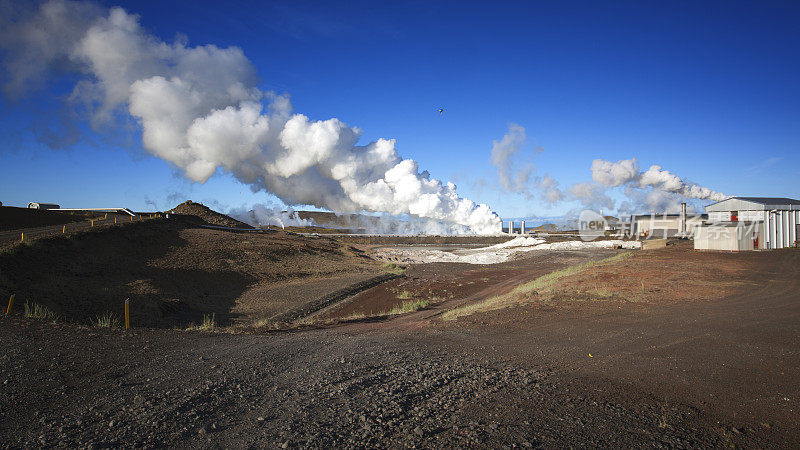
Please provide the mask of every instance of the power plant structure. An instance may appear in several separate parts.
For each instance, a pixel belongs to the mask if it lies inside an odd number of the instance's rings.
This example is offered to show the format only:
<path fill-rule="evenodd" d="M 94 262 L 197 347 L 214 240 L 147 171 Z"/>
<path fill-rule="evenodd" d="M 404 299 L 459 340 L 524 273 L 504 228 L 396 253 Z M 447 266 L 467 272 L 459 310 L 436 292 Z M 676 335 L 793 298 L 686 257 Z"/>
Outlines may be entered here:
<path fill-rule="evenodd" d="M 723 250 L 736 251 L 760 249 L 777 249 L 797 246 L 800 239 L 800 200 L 785 198 L 757 197 L 733 197 L 707 206 L 708 221 L 696 229 L 694 240 L 694 249 Z"/>
<path fill-rule="evenodd" d="M 45 210 L 58 209 L 60 208 L 60 205 L 51 203 L 35 202 L 29 202 L 27 208 L 32 209 L 41 209 Z"/>
<path fill-rule="evenodd" d="M 632 215 L 630 218 L 630 227 L 631 235 L 635 238 L 658 238 L 681 237 L 688 237 L 692 235 L 696 227 L 700 226 L 708 219 L 708 215 L 704 214 L 687 214 L 687 204 L 682 202 L 680 214 L 648 214 Z"/>
<path fill-rule="evenodd" d="M 507 234 L 513 235 L 514 234 L 514 223 L 516 223 L 512 220 L 509 220 L 508 223 Z M 525 220 L 521 220 L 520 223 L 519 234 L 524 235 L 526 234 Z"/>
<path fill-rule="evenodd" d="M 121 207 L 107 208 L 61 208 L 59 204 L 36 202 L 30 202 L 27 207 L 30 209 L 37 209 L 57 211 L 94 212 L 114 212 L 127 214 L 135 218 L 136 214 L 128 208 Z"/>

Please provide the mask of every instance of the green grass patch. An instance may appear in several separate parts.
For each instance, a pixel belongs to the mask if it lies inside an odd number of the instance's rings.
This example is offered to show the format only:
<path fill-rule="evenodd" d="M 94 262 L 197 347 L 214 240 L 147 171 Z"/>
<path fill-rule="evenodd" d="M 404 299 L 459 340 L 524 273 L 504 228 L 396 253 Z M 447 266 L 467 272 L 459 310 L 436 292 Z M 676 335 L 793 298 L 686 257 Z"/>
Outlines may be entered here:
<path fill-rule="evenodd" d="M 437 300 L 436 297 L 431 299 L 420 299 L 403 301 L 390 310 L 381 312 L 368 314 L 363 312 L 355 312 L 347 316 L 339 318 L 321 319 L 310 317 L 303 318 L 293 322 L 296 325 L 319 325 L 361 320 L 366 319 L 375 319 L 417 311 L 427 308 L 431 305 L 431 300 Z"/>
<path fill-rule="evenodd" d="M 431 304 L 429 300 L 409 300 L 401 303 L 390 310 L 374 314 L 367 314 L 363 312 L 357 312 L 345 317 L 340 320 L 342 321 L 354 321 L 369 318 L 377 318 L 407 313 L 421 310 L 427 308 Z"/>
<path fill-rule="evenodd" d="M 445 320 L 453 320 L 459 317 L 468 316 L 475 313 L 496 310 L 523 303 L 529 299 L 532 294 L 544 294 L 552 292 L 556 284 L 566 277 L 585 271 L 599 264 L 606 264 L 615 262 L 631 256 L 633 252 L 624 252 L 602 260 L 591 261 L 578 265 L 568 267 L 546 274 L 531 281 L 518 286 L 509 293 L 487 299 L 447 311 L 441 316 Z M 599 297 L 610 297 L 611 293 L 604 290 L 596 290 Z"/>
<path fill-rule="evenodd" d="M 403 291 L 396 292 L 396 297 L 400 299 L 410 299 L 414 298 L 414 294 L 410 291 L 406 290 L 401 290 Z"/>
<path fill-rule="evenodd" d="M 587 292 L 593 297 L 601 298 L 606 299 L 612 298 L 614 295 L 613 293 L 605 289 L 593 289 Z"/>
<path fill-rule="evenodd" d="M 405 301 L 400 304 L 396 306 L 391 310 L 384 314 L 389 315 L 393 315 L 416 311 L 426 308 L 431 305 L 429 300 L 413 300 L 411 301 Z"/>
<path fill-rule="evenodd" d="M 399 275 L 405 272 L 406 268 L 393 263 L 386 263 L 382 265 L 382 269 L 386 272 L 395 274 Z"/>

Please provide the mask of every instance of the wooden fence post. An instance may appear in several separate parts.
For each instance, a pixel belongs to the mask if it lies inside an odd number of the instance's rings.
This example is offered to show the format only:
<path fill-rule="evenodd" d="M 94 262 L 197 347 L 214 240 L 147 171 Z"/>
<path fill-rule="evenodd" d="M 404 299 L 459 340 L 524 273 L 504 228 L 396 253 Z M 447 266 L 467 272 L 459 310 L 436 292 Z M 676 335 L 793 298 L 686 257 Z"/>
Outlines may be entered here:
<path fill-rule="evenodd" d="M 129 299 L 128 297 L 125 301 L 124 305 L 125 315 L 125 329 L 128 330 L 130 325 L 129 318 Z"/>

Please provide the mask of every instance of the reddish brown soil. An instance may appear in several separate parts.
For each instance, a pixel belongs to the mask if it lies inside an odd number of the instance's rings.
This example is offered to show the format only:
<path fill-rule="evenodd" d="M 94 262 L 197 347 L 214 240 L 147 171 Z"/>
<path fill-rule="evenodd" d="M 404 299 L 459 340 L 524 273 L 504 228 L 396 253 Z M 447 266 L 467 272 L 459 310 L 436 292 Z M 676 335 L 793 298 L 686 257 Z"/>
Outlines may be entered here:
<path fill-rule="evenodd" d="M 473 328 L 476 321 L 485 324 L 474 338 L 481 339 L 511 356 L 528 360 L 543 357 L 554 362 L 571 375 L 602 387 L 614 382 L 620 390 L 616 398 L 645 393 L 670 403 L 683 403 L 721 421 L 720 434 L 743 434 L 774 439 L 782 446 L 795 446 L 800 440 L 800 391 L 796 382 L 800 377 L 800 273 L 800 251 L 790 249 L 778 251 L 737 253 L 695 252 L 685 248 L 673 248 L 640 254 L 634 259 L 622 264 L 632 276 L 643 277 L 659 265 L 668 277 L 684 271 L 682 277 L 673 278 L 665 289 L 649 291 L 645 304 L 622 301 L 569 301 L 501 310 L 445 326 L 458 329 Z M 718 296 L 694 295 L 695 275 L 721 283 Z M 642 263 L 643 273 L 635 272 L 636 262 Z M 703 271 L 694 263 L 705 261 Z"/>
<path fill-rule="evenodd" d="M 589 252 L 571 251 L 539 253 L 535 256 L 527 255 L 520 259 L 500 264 L 485 265 L 434 263 L 411 266 L 407 271 L 404 278 L 389 282 L 365 292 L 360 293 L 351 299 L 321 313 L 318 318 L 323 319 L 345 318 L 361 314 L 369 316 L 386 312 L 406 301 L 415 300 L 427 300 L 432 304 L 450 308 L 477 299 L 489 298 L 509 291 L 518 285 L 558 269 L 614 255 L 616 251 L 593 251 Z"/>
<path fill-rule="evenodd" d="M 762 253 L 697 252 L 693 250 L 691 241 L 674 241 L 667 248 L 650 251 L 635 252 L 633 257 L 616 261 L 612 264 L 600 264 L 580 273 L 564 278 L 556 289 L 554 296 L 580 298 L 610 297 L 614 299 L 629 301 L 660 302 L 718 299 L 757 285 L 760 280 L 754 280 L 749 272 L 753 270 L 754 258 L 770 259 Z"/>
<path fill-rule="evenodd" d="M 600 391 L 605 398 L 629 404 L 653 397 L 664 405 L 686 405 L 702 417 L 720 421 L 716 431 L 727 439 L 745 437 L 748 442 L 770 442 L 782 446 L 795 446 L 800 440 L 800 390 L 797 386 L 800 372 L 800 251 L 794 249 L 759 252 L 696 252 L 686 243 L 657 250 L 637 252 L 633 257 L 562 279 L 564 287 L 555 297 L 445 322 L 438 317 L 454 304 L 446 301 L 426 310 L 401 316 L 385 324 L 362 323 L 361 329 L 436 330 L 437 335 L 469 337 L 469 347 L 510 358 L 524 365 L 526 361 L 548 361 L 583 390 Z M 599 287 L 616 293 L 611 299 L 585 294 Z M 641 279 L 646 280 L 644 296 L 641 292 Z M 665 428 L 675 426 L 667 419 Z"/>

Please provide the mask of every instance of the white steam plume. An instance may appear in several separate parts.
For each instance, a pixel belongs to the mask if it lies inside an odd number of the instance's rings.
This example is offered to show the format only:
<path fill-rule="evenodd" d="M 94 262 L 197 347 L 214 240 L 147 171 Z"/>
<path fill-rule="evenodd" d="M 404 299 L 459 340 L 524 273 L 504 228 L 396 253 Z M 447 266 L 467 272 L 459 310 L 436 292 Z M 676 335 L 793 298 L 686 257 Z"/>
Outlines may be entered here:
<path fill-rule="evenodd" d="M 493 165 L 497 168 L 498 178 L 500 183 L 505 189 L 520 193 L 525 193 L 532 170 L 531 165 L 516 170 L 512 168 L 512 160 L 513 156 L 519 153 L 527 139 L 525 128 L 517 124 L 512 123 L 508 125 L 508 130 L 504 136 L 498 141 L 493 141 L 493 146 L 491 152 L 491 160 Z"/>
<path fill-rule="evenodd" d="M 312 219 L 302 219 L 297 212 L 292 209 L 284 210 L 278 207 L 264 204 L 256 204 L 251 208 L 235 208 L 229 211 L 228 215 L 232 217 L 255 227 L 262 227 L 271 225 L 283 228 L 287 226 L 317 226 L 317 223 Z"/>
<path fill-rule="evenodd" d="M 409 217 L 408 220 L 401 220 L 396 217 L 356 215 L 350 219 L 348 224 L 345 228 L 356 230 L 368 234 L 418 235 L 454 235 L 472 234 L 466 226 L 451 223 L 447 223 L 431 219 Z"/>
<path fill-rule="evenodd" d="M 724 194 L 685 180 L 656 165 L 652 165 L 647 171 L 640 172 L 636 158 L 614 162 L 600 159 L 593 160 L 591 167 L 592 178 L 597 182 L 606 187 L 626 186 L 636 188 L 651 188 L 655 190 L 679 195 L 683 197 L 719 201 L 729 197 Z"/>
<path fill-rule="evenodd" d="M 584 207 L 591 208 L 595 208 L 614 209 L 614 202 L 605 192 L 605 188 L 596 184 L 589 182 L 582 182 L 580 183 L 574 183 L 568 191 L 569 198 L 580 201 Z"/>
<path fill-rule="evenodd" d="M 526 128 L 511 122 L 505 135 L 498 141 L 493 141 L 493 146 L 491 152 L 491 162 L 496 167 L 499 181 L 502 187 L 511 192 L 523 194 L 529 198 L 534 198 L 531 188 L 538 192 L 543 200 L 553 205 L 563 199 L 564 193 L 558 188 L 559 183 L 548 174 L 532 177 L 536 169 L 535 164 L 515 162 L 515 156 L 520 154 L 523 147 L 527 141 Z M 530 154 L 532 156 L 543 151 L 542 147 L 533 147 Z"/>
<path fill-rule="evenodd" d="M 255 69 L 239 48 L 208 45 L 192 47 L 181 41 L 167 43 L 144 31 L 137 17 L 120 8 L 102 9 L 90 3 L 53 0 L 42 5 L 32 16 L 21 19 L 0 18 L 4 36 L 15 36 L 4 41 L 5 67 L 10 77 L 6 89 L 20 88 L 41 76 L 34 69 L 67 69 L 88 75 L 74 87 L 71 98 L 88 106 L 95 127 L 112 119 L 123 107 L 142 125 L 142 142 L 149 152 L 177 166 L 193 181 L 204 182 L 219 170 L 227 171 L 254 189 L 272 192 L 287 204 L 309 204 L 337 211 L 380 211 L 397 215 L 406 214 L 462 225 L 479 234 L 500 232 L 500 218 L 486 206 L 458 196 L 455 185 L 430 178 L 428 172 L 420 172 L 416 161 L 399 157 L 394 140 L 379 139 L 366 145 L 356 145 L 362 132 L 337 120 L 313 121 L 301 114 L 294 113 L 288 98 L 259 91 Z"/>

